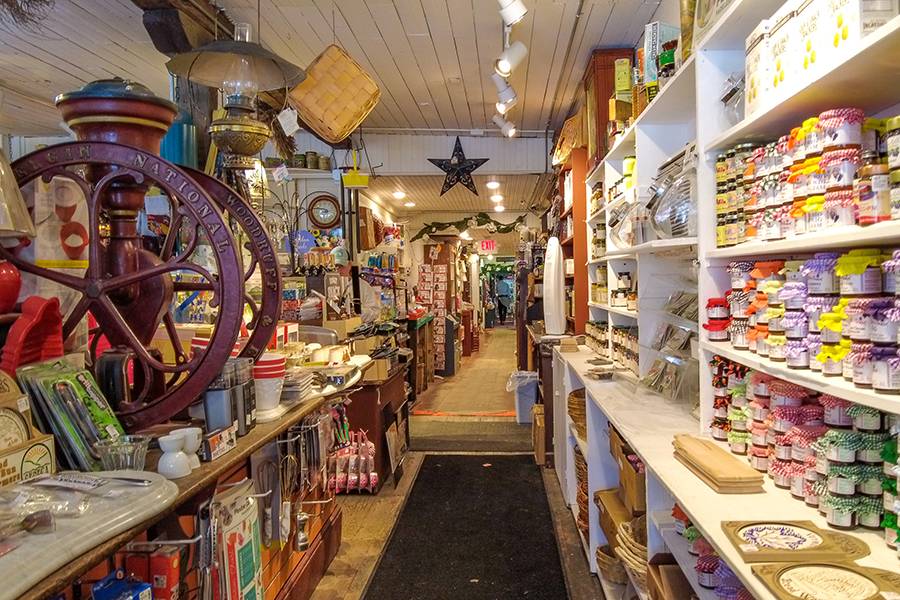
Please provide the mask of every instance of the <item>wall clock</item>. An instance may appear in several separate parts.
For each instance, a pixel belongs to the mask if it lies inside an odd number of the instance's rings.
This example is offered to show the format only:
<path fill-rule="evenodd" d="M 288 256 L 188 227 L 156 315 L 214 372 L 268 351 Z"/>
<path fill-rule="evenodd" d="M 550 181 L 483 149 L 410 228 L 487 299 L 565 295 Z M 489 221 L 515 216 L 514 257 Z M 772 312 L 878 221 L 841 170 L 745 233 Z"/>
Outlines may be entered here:
<path fill-rule="evenodd" d="M 341 213 L 340 206 L 337 199 L 333 196 L 329 194 L 322 194 L 312 199 L 309 206 L 308 213 L 309 222 L 317 228 L 325 230 L 334 228 L 340 223 Z"/>

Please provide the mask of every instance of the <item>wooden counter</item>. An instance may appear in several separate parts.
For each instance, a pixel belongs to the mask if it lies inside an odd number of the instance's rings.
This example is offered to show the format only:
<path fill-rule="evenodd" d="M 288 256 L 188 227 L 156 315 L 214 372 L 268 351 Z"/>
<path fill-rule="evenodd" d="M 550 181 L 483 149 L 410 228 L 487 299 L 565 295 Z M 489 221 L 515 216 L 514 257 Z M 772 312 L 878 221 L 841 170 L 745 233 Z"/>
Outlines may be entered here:
<path fill-rule="evenodd" d="M 252 431 L 238 439 L 234 449 L 214 461 L 202 464 L 188 476 L 174 481 L 180 490 L 175 502 L 167 509 L 131 528 L 99 544 L 58 571 L 50 575 L 19 598 L 19 600 L 37 600 L 46 598 L 63 590 L 95 566 L 109 558 L 135 538 L 167 517 L 176 513 L 196 500 L 204 499 L 212 494 L 218 482 L 226 480 L 245 468 L 251 455 L 305 417 L 321 408 L 330 397 L 352 387 L 359 380 L 358 376 L 340 390 L 329 386 L 324 393 L 316 395 L 285 414 L 280 420 L 256 425 Z M 156 456 L 148 457 L 148 468 L 155 464 Z"/>

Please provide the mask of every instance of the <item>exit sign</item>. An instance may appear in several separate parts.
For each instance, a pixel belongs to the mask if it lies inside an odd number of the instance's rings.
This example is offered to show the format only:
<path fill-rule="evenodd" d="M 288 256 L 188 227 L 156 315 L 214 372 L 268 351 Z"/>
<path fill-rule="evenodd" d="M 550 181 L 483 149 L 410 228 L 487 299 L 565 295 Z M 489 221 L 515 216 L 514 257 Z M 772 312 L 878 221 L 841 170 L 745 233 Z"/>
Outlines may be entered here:
<path fill-rule="evenodd" d="M 494 253 L 496 250 L 496 241 L 491 239 L 480 240 L 480 251 L 486 253 Z"/>

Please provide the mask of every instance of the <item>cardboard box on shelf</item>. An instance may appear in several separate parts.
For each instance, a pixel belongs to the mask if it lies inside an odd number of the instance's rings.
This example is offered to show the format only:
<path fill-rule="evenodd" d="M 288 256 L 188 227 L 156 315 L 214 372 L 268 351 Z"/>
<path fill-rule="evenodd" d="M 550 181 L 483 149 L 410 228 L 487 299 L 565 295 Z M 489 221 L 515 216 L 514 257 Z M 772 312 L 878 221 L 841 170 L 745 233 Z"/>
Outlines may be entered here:
<path fill-rule="evenodd" d="M 532 424 L 533 450 L 536 464 L 540 466 L 545 465 L 546 461 L 545 434 L 545 426 L 544 405 L 535 403 L 532 407 Z"/>
<path fill-rule="evenodd" d="M 618 490 L 619 496 L 623 504 L 632 516 L 636 516 L 646 512 L 646 475 L 637 471 L 628 460 L 627 456 L 632 451 L 616 429 L 610 424 L 609 431 L 610 452 L 618 467 L 620 484 Z"/>
<path fill-rule="evenodd" d="M 383 381 L 387 379 L 390 372 L 391 364 L 391 360 L 387 358 L 382 358 L 380 359 L 375 359 L 371 365 L 366 370 L 363 375 L 362 382 L 368 382 Z"/>
<path fill-rule="evenodd" d="M 609 99 L 609 121 L 626 121 L 632 116 L 632 106 L 631 102 L 627 102 L 614 97 Z"/>
<path fill-rule="evenodd" d="M 354 316 L 346 319 L 334 320 L 324 320 L 323 325 L 326 328 L 331 329 L 337 332 L 339 339 L 345 339 L 348 335 L 348 333 L 359 327 L 362 323 L 360 316 Z"/>
<path fill-rule="evenodd" d="M 632 62 L 630 58 L 621 58 L 614 61 L 614 72 L 615 92 L 631 92 L 632 82 Z"/>
<path fill-rule="evenodd" d="M 623 455 L 619 464 L 620 486 L 620 496 L 626 508 L 635 516 L 642 514 L 646 512 L 646 477 L 645 473 L 639 473 Z"/>
<path fill-rule="evenodd" d="M 682 600 L 693 596 L 692 587 L 681 569 L 676 563 L 672 554 L 655 554 L 648 563 L 648 592 L 651 600 Z"/>
<path fill-rule="evenodd" d="M 0 488 L 5 487 L 41 476 L 56 473 L 56 463 L 54 437 L 49 435 L 39 435 L 23 443 L 0 452 Z"/>
<path fill-rule="evenodd" d="M 596 492 L 597 503 L 600 515 L 600 526 L 606 538 L 606 542 L 613 549 L 619 545 L 615 535 L 619 526 L 623 523 L 631 521 L 632 516 L 622 502 L 618 495 L 618 491 L 616 488 Z"/>
<path fill-rule="evenodd" d="M 644 83 L 656 82 L 658 80 L 657 65 L 657 58 L 665 43 L 678 39 L 680 32 L 680 27 L 658 22 L 646 24 L 645 28 L 643 48 L 644 50 Z"/>

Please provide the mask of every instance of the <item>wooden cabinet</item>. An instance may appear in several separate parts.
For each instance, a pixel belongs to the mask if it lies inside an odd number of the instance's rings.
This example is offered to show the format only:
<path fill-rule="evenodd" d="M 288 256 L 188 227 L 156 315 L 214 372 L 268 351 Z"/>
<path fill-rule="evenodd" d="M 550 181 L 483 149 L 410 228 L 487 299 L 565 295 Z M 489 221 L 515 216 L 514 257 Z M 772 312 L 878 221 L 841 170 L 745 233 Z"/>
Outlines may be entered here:
<path fill-rule="evenodd" d="M 400 447 L 396 449 L 399 454 L 409 446 L 409 437 L 408 418 L 409 410 L 405 390 L 406 367 L 402 366 L 383 381 L 363 385 L 361 389 L 350 396 L 351 402 L 345 407 L 351 430 L 365 430 L 369 439 L 375 446 L 375 468 L 378 475 L 378 484 L 375 494 L 393 471 L 388 451 L 387 433 L 389 428 L 396 423 L 400 436 Z"/>
<path fill-rule="evenodd" d="M 614 62 L 620 58 L 632 58 L 634 53 L 633 48 L 594 49 L 583 79 L 583 88 L 585 92 L 587 143 L 587 171 L 590 172 L 602 159 L 608 151 L 607 136 L 607 126 L 609 118 L 609 100 L 615 90 L 614 73 Z"/>
<path fill-rule="evenodd" d="M 433 316 L 428 315 L 420 319 L 407 321 L 407 326 L 409 337 L 408 345 L 414 354 L 408 376 L 411 389 L 411 400 L 415 401 L 419 394 L 424 392 L 434 380 L 434 353 Z"/>

